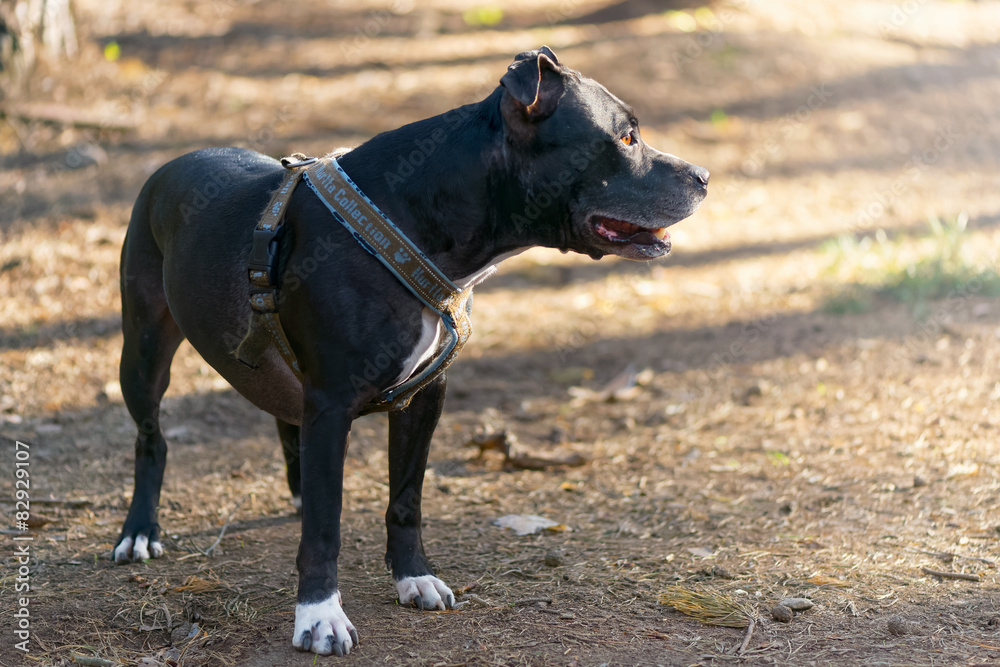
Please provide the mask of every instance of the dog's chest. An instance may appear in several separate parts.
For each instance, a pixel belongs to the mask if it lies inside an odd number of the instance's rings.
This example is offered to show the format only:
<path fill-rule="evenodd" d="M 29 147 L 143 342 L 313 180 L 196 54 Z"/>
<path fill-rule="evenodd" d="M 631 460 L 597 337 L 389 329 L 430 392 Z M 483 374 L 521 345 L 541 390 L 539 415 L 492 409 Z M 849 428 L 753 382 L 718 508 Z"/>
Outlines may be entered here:
<path fill-rule="evenodd" d="M 444 329 L 440 314 L 429 308 L 423 307 L 421 315 L 421 330 L 419 339 L 408 357 L 404 360 L 402 369 L 396 381 L 397 386 L 411 378 L 418 369 L 431 360 L 442 344 Z M 455 281 L 460 288 L 467 288 L 478 284 L 496 272 L 498 264 L 505 259 L 518 254 L 522 251 L 517 251 L 501 255 L 494 263 L 462 279 Z"/>
<path fill-rule="evenodd" d="M 424 306 L 421 315 L 421 331 L 416 344 L 408 357 L 404 360 L 402 369 L 395 384 L 400 385 L 414 375 L 417 369 L 429 361 L 439 348 L 443 333 L 443 326 L 440 314 Z"/>

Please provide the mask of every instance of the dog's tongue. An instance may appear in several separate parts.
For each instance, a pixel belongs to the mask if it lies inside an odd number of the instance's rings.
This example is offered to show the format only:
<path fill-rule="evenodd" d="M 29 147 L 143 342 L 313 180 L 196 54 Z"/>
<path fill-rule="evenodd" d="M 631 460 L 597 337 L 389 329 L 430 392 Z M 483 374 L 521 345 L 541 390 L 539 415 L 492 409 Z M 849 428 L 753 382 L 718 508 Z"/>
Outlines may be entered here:
<path fill-rule="evenodd" d="M 669 244 L 670 236 L 666 228 L 660 228 L 651 230 L 628 222 L 602 216 L 597 219 L 596 230 L 611 241 L 641 245 L 654 245 L 661 242 Z"/>

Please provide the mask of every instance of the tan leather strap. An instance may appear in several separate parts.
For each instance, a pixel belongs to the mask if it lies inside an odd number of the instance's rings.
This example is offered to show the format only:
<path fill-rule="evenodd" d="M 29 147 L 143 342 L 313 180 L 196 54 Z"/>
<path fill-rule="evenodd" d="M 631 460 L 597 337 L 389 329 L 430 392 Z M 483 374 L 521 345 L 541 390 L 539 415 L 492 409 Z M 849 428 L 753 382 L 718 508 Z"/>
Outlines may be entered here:
<path fill-rule="evenodd" d="M 273 343 L 289 367 L 300 381 L 304 379 L 301 370 L 282 327 L 278 313 L 278 272 L 279 246 L 285 212 L 289 201 L 304 172 L 304 167 L 313 163 L 299 153 L 288 158 L 283 158 L 281 162 L 289 170 L 278 189 L 273 193 L 254 231 L 253 246 L 248 262 L 248 272 L 251 289 L 250 293 L 251 317 L 248 333 L 237 349 L 236 354 L 238 360 L 251 367 L 256 368 L 269 342 Z M 259 330 L 265 329 L 269 337 Z"/>
<path fill-rule="evenodd" d="M 254 246 L 248 263 L 251 286 L 250 304 L 253 311 L 248 334 L 237 350 L 237 359 L 254 368 L 269 342 L 273 342 L 285 361 L 299 379 L 303 377 L 296 358 L 282 329 L 278 315 L 277 280 L 278 251 L 285 211 L 296 186 L 302 178 L 336 219 L 422 302 L 440 315 L 449 338 L 444 349 L 413 376 L 392 387 L 362 410 L 362 414 L 405 407 L 417 392 L 440 375 L 456 358 L 471 334 L 471 288 L 461 289 L 449 280 L 378 208 L 351 180 L 334 158 L 307 158 L 300 153 L 282 159 L 282 165 L 291 170 L 271 198 L 254 232 Z M 270 336 L 263 336 L 262 327 Z"/>
<path fill-rule="evenodd" d="M 362 413 L 405 407 L 417 392 L 436 378 L 454 361 L 472 333 L 470 314 L 472 288 L 461 289 L 449 280 L 391 221 L 361 190 L 350 178 L 335 159 L 323 158 L 306 169 L 304 181 L 337 220 L 347 228 L 361 245 L 378 259 L 422 302 L 440 315 L 449 338 L 443 350 L 424 368 L 415 375 L 386 391 L 381 398 L 368 406 Z"/>
<path fill-rule="evenodd" d="M 463 291 L 451 282 L 376 206 L 352 181 L 336 160 L 324 158 L 307 168 L 305 174 L 307 183 L 329 209 L 371 253 L 375 255 L 428 306 L 440 312 L 448 311 L 456 300 L 461 299 Z"/>

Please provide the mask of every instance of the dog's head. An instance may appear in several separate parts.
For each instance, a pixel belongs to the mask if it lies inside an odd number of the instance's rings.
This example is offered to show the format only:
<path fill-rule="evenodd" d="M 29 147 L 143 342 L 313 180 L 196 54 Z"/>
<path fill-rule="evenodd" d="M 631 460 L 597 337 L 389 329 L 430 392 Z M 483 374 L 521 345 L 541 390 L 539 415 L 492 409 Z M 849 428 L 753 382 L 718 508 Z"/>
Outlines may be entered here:
<path fill-rule="evenodd" d="M 707 194 L 708 171 L 645 144 L 633 110 L 600 84 L 560 64 L 552 49 L 544 48 L 519 54 L 502 78 L 501 114 L 505 125 L 507 158 L 515 164 L 525 192 L 524 212 L 512 213 L 512 223 L 520 228 L 526 225 L 559 226 L 563 247 L 598 258 L 608 253 L 642 261 L 666 255 L 670 250 L 669 226 L 692 214 Z"/>

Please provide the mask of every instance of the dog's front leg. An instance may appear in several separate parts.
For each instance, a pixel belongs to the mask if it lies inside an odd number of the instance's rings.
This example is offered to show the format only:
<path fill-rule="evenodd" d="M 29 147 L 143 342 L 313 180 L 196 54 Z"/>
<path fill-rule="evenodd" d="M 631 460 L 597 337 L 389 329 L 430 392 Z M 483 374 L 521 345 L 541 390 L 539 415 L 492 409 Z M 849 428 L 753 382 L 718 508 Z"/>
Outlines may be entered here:
<path fill-rule="evenodd" d="M 310 395 L 307 389 L 304 418 L 301 433 L 300 461 L 302 484 L 302 534 L 297 561 L 299 576 L 298 603 L 296 607 L 293 647 L 323 655 L 346 655 L 358 642 L 357 632 L 343 610 L 337 575 L 337 561 L 341 543 L 340 528 L 344 464 L 352 415 L 346 403 Z"/>
<path fill-rule="evenodd" d="M 421 509 L 422 487 L 431 439 L 441 413 L 445 397 L 446 379 L 442 376 L 416 394 L 407 408 L 393 411 L 389 416 L 389 465 L 390 499 L 386 515 L 387 537 L 386 563 L 392 572 L 401 604 L 412 604 L 421 609 L 451 609 L 454 603 L 454 596 L 450 588 L 435 576 L 425 556 L 421 536 Z"/>

